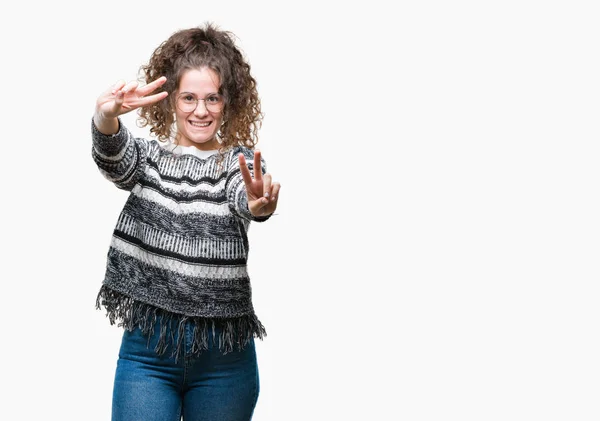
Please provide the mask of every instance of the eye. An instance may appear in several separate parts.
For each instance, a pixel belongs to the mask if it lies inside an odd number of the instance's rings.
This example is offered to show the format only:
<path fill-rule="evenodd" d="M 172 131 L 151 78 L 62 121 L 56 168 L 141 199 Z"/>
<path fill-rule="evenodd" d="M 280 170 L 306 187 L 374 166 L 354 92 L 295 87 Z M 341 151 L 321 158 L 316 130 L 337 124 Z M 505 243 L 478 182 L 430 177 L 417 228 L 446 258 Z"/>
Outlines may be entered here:
<path fill-rule="evenodd" d="M 192 102 L 196 101 L 195 97 L 189 94 L 187 94 L 180 97 L 186 102 Z"/>
<path fill-rule="evenodd" d="M 216 104 L 220 102 L 221 100 L 220 96 L 216 95 L 212 95 L 208 97 L 207 96 L 206 100 L 209 104 L 210 103 Z"/>

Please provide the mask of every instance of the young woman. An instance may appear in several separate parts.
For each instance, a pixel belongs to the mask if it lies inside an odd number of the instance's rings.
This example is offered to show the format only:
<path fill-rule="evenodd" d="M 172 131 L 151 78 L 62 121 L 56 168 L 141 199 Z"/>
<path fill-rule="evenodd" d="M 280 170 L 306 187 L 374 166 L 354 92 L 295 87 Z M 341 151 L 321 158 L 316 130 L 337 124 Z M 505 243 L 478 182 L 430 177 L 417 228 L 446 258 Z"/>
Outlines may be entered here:
<path fill-rule="evenodd" d="M 255 81 L 250 72 L 250 67 L 235 44 L 232 34 L 209 24 L 176 32 L 155 50 L 148 64 L 142 67 L 146 84 L 119 82 L 99 96 L 92 122 L 93 159 L 104 176 L 118 187 L 131 192 L 118 219 L 108 252 L 106 274 L 97 298 L 97 308 L 104 306 L 112 325 L 118 320 L 124 331 L 114 382 L 112 421 L 161 420 L 250 420 L 259 395 L 259 379 L 254 337 L 262 338 L 267 333 L 253 310 L 250 279 L 247 269 L 249 223 L 268 220 L 277 207 L 280 186 L 266 171 L 265 161 L 255 147 L 262 116 Z M 135 139 L 118 116 L 137 109 L 141 120 L 159 140 Z"/>

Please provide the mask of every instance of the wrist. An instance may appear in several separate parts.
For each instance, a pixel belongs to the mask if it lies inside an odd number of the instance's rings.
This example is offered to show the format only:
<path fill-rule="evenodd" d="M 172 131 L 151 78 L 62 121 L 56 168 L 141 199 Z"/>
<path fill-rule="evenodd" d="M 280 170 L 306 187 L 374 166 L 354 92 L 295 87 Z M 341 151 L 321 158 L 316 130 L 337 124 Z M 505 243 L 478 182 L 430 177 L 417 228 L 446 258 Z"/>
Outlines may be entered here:
<path fill-rule="evenodd" d="M 108 136 L 116 134 L 119 132 L 119 121 L 117 117 L 109 118 L 102 115 L 102 113 L 97 111 L 93 117 L 93 121 L 96 128 L 99 132 L 103 134 Z"/>

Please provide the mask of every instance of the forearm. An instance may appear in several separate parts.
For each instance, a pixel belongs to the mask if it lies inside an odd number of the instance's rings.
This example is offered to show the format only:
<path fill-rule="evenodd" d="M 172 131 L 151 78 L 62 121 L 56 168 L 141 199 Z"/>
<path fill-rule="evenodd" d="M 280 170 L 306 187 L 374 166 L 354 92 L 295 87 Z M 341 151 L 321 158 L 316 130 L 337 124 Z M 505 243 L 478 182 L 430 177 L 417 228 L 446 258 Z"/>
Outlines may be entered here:
<path fill-rule="evenodd" d="M 271 214 L 253 215 L 249 209 L 248 192 L 242 171 L 240 162 L 242 162 L 248 177 L 254 179 L 255 164 L 257 164 L 263 176 L 266 174 L 267 168 L 265 160 L 260 156 L 260 164 L 254 161 L 256 157 L 253 151 L 245 147 L 237 147 L 231 152 L 226 185 L 226 192 L 230 210 L 236 215 L 246 220 L 262 222 L 268 220 Z M 258 186 L 252 196 L 263 195 L 262 191 L 258 192 Z M 245 159 L 241 161 L 240 154 L 243 154 Z M 253 186 L 250 186 L 251 191 Z"/>
<path fill-rule="evenodd" d="M 254 216 L 249 209 L 246 189 L 240 172 L 236 171 L 230 178 L 228 181 L 228 187 L 227 196 L 230 208 L 237 216 L 250 221 L 263 222 L 270 218 L 271 215 Z"/>
<path fill-rule="evenodd" d="M 108 135 L 101 132 L 96 126 L 95 119 L 92 120 L 92 138 L 93 142 L 92 155 L 94 160 L 104 177 L 111 181 L 121 189 L 130 190 L 136 182 L 142 170 L 148 151 L 147 152 L 148 144 L 142 139 L 134 139 L 120 120 L 117 121 L 118 129 L 114 134 Z"/>
<path fill-rule="evenodd" d="M 100 156 L 112 157 L 120 154 L 127 145 L 129 136 L 127 129 L 123 126 L 121 121 L 117 117 L 116 120 L 117 129 L 113 133 L 109 134 L 105 133 L 106 127 L 99 128 L 96 122 L 96 118 L 95 114 L 91 124 L 92 128 L 92 140 L 95 151 L 99 153 Z"/>

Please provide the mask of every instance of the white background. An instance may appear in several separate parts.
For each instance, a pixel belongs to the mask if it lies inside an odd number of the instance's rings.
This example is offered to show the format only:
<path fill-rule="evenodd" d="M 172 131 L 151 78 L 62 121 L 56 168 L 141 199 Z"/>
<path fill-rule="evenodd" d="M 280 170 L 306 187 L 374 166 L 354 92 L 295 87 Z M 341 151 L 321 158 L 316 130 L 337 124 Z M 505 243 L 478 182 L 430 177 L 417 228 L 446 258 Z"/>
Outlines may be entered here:
<path fill-rule="evenodd" d="M 90 123 L 97 95 L 120 79 L 133 80 L 154 49 L 175 31 L 210 21 L 236 34 L 257 80 L 265 115 L 259 146 L 273 176 L 282 186 L 277 217 L 250 227 L 250 270 L 255 310 L 269 332 L 264 342 L 256 341 L 262 386 L 254 420 L 474 420 L 600 420 L 599 266 L 600 236 L 598 143 L 600 15 L 594 1 L 397 1 L 395 10 L 385 2 L 210 2 L 173 0 L 166 2 L 18 2 L 1 14 L 3 244 L 1 310 L 2 420 L 109 420 L 112 385 L 121 334 L 93 305 L 102 281 L 111 234 L 127 195 L 102 178 L 91 157 Z M 130 113 L 124 121 L 136 135 L 146 135 Z"/>

